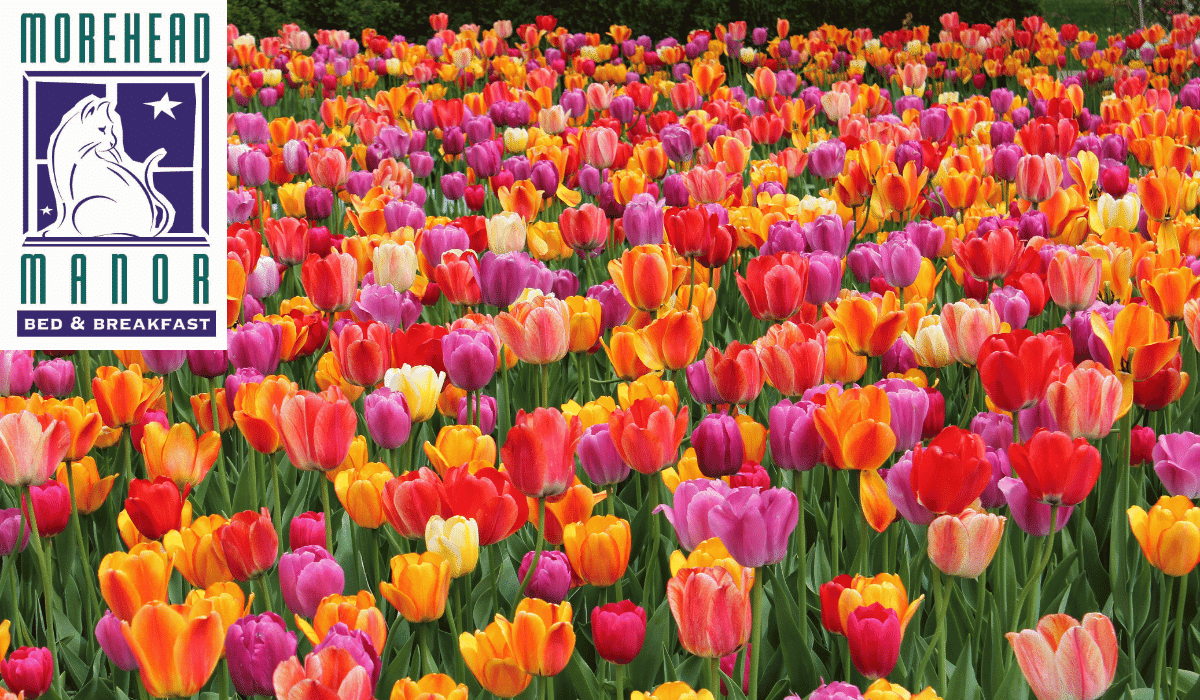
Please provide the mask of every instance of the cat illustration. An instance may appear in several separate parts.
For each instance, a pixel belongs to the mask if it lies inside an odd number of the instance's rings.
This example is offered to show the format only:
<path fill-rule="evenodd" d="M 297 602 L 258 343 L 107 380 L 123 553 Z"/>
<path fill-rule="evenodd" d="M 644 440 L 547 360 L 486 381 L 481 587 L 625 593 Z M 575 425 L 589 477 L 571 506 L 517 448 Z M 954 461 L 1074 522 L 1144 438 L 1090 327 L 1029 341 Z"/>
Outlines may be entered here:
<path fill-rule="evenodd" d="M 41 232 L 43 236 L 113 236 L 154 237 L 171 229 L 175 214 L 174 207 L 154 188 L 151 177 L 154 166 L 167 154 L 165 149 L 157 149 L 144 162 L 132 160 L 124 151 L 121 120 L 115 109 L 115 102 L 95 96 L 87 96 L 79 101 L 63 118 L 51 137 L 48 149 L 51 183 L 57 202 L 57 220 Z"/>

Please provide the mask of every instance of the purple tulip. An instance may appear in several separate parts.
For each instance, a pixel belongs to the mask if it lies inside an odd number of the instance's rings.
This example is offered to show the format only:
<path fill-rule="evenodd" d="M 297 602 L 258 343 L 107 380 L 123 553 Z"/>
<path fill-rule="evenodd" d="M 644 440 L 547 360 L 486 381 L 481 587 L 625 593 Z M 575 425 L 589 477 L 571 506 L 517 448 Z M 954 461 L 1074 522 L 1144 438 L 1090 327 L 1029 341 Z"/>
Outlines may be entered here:
<path fill-rule="evenodd" d="M 922 258 L 921 251 L 903 235 L 893 235 L 880 247 L 881 261 L 881 271 L 884 279 L 891 287 L 904 288 L 914 283 L 919 275 Z"/>
<path fill-rule="evenodd" d="M 342 568 L 324 546 L 306 545 L 280 556 L 278 570 L 281 590 L 286 606 L 295 614 L 311 619 L 325 596 L 342 593 L 344 588 L 344 574 Z"/>
<path fill-rule="evenodd" d="M 558 551 L 541 551 L 536 567 L 525 592 L 526 597 L 538 598 L 556 605 L 565 600 L 571 584 L 572 576 L 570 563 L 565 553 Z M 517 576 L 518 581 L 524 581 L 534 557 L 532 550 L 524 555 Z"/>
<path fill-rule="evenodd" d="M 685 369 L 685 373 L 689 392 L 698 403 L 708 406 L 719 404 L 724 402 L 712 382 L 711 377 L 703 360 L 688 365 Z"/>
<path fill-rule="evenodd" d="M 664 225 L 664 201 L 655 199 L 652 195 L 645 193 L 640 193 L 633 196 L 632 200 L 626 207 L 622 220 L 627 242 L 632 246 L 663 243 Z"/>
<path fill-rule="evenodd" d="M 921 111 L 919 119 L 919 129 L 923 139 L 935 142 L 940 141 L 948 131 L 950 124 L 950 120 L 946 109 L 935 107 Z"/>
<path fill-rule="evenodd" d="M 331 215 L 333 207 L 333 192 L 327 188 L 318 186 L 311 186 L 305 192 L 305 209 L 307 218 L 315 220 L 325 219 Z"/>
<path fill-rule="evenodd" d="M 474 424 L 479 427 L 483 435 L 489 435 L 495 430 L 497 417 L 497 404 L 494 397 L 481 394 L 476 394 L 474 398 Z M 457 420 L 459 425 L 467 425 L 470 418 L 468 411 L 469 406 L 468 397 L 461 397 L 457 409 Z"/>
<path fill-rule="evenodd" d="M 919 503 L 911 485 L 912 455 L 911 451 L 906 453 L 888 470 L 880 470 L 880 474 L 887 484 L 888 496 L 896 507 L 899 514 L 906 520 L 916 525 L 927 526 L 937 518 L 937 514 L 929 511 Z"/>
<path fill-rule="evenodd" d="M 1018 419 L 1020 436 L 1022 442 L 1029 440 L 1039 427 L 1053 432 L 1058 430 L 1058 423 L 1050 410 L 1048 402 L 1044 400 L 1033 407 L 1021 410 Z"/>
<path fill-rule="evenodd" d="M 841 291 L 842 273 L 841 261 L 835 254 L 824 251 L 819 251 L 808 254 L 809 270 L 809 276 L 804 299 L 809 303 L 819 306 L 834 301 Z"/>
<path fill-rule="evenodd" d="M 785 252 L 803 253 L 806 249 L 807 244 L 804 234 L 803 226 L 798 222 L 787 220 L 772 223 L 769 227 L 766 240 L 758 252 L 763 255 L 772 255 Z"/>
<path fill-rule="evenodd" d="M 106 610 L 105 614 L 98 622 L 95 628 L 95 636 L 102 650 L 114 666 L 126 672 L 139 669 L 139 663 L 122 632 L 120 619 L 110 610 Z"/>
<path fill-rule="evenodd" d="M 624 324 L 632 311 L 632 308 L 613 281 L 609 279 L 600 284 L 591 286 L 586 294 L 588 298 L 597 299 L 601 305 L 601 332 L 605 333 L 617 326 Z"/>
<path fill-rule="evenodd" d="M 1017 287 L 999 287 L 989 295 L 989 302 L 996 311 L 1001 321 L 1007 323 L 1014 330 L 1024 328 L 1028 320 L 1030 312 L 1030 302 L 1024 291 Z"/>
<path fill-rule="evenodd" d="M 307 159 L 309 155 L 309 149 L 307 143 L 294 139 L 284 143 L 282 150 L 282 156 L 284 168 L 290 174 L 304 176 L 307 172 Z"/>
<path fill-rule="evenodd" d="M 189 368 L 192 373 L 200 377 L 211 378 L 225 374 L 229 365 L 229 360 L 225 350 L 188 350 L 187 355 Z"/>
<path fill-rule="evenodd" d="M 817 688 L 808 696 L 808 700 L 862 700 L 863 696 L 857 687 L 848 683 L 836 681 L 828 684 L 823 684 Z M 799 696 L 790 696 L 784 700 L 794 699 L 799 700 Z"/>
<path fill-rule="evenodd" d="M 695 450 L 698 467 L 706 477 L 717 478 L 734 474 L 741 468 L 744 457 L 744 448 L 743 439 L 737 421 L 726 412 L 709 414 L 703 417 L 691 434 L 691 443 Z"/>
<path fill-rule="evenodd" d="M 426 151 L 420 151 L 412 152 L 410 145 L 409 165 L 415 177 L 420 178 L 424 178 L 429 176 L 433 170 L 434 162 L 433 157 Z M 414 137 L 414 144 L 418 142 Z"/>
<path fill-rule="evenodd" d="M 279 268 L 271 257 L 264 255 L 260 256 L 253 272 L 248 275 L 246 282 L 246 293 L 255 299 L 261 299 L 271 296 L 277 292 L 281 283 L 281 276 Z"/>
<path fill-rule="evenodd" d="M 313 648 L 313 654 L 317 654 L 325 648 L 335 647 L 347 651 L 358 665 L 363 667 L 371 677 L 371 685 L 372 691 L 378 683 L 382 670 L 382 664 L 370 636 L 364 630 L 358 629 L 351 630 L 344 622 L 338 622 L 329 628 L 323 640 Z"/>
<path fill-rule="evenodd" d="M 254 188 L 262 185 L 267 182 L 270 168 L 270 163 L 268 158 L 263 152 L 256 149 L 251 149 L 241 154 L 238 159 L 238 174 L 243 186 Z"/>
<path fill-rule="evenodd" d="M 374 184 L 374 175 L 372 172 L 363 170 L 355 170 L 349 173 L 347 180 L 344 186 L 345 191 L 352 196 L 362 198 L 371 190 Z"/>
<path fill-rule="evenodd" d="M 925 169 L 924 160 L 924 154 L 919 143 L 911 141 L 905 141 L 897 147 L 894 158 L 898 170 L 902 173 L 906 164 L 911 162 L 914 166 L 914 171 L 919 174 Z"/>
<path fill-rule="evenodd" d="M 579 443 L 576 453 L 581 466 L 588 477 L 598 488 L 622 482 L 630 473 L 631 469 L 620 456 L 612 439 L 607 423 L 599 423 L 586 429 Z"/>
<path fill-rule="evenodd" d="M 33 372 L 33 380 L 36 384 L 41 394 L 61 398 L 66 396 L 73 391 L 76 377 L 74 363 L 61 357 L 40 362 Z"/>
<path fill-rule="evenodd" d="M 385 224 L 389 232 L 395 231 L 401 228 L 408 227 L 419 230 L 425 227 L 426 216 L 421 207 L 410 202 L 393 200 L 384 207 L 384 214 Z"/>
<path fill-rule="evenodd" d="M 831 253 L 840 259 L 846 256 L 854 230 L 854 222 L 843 223 L 840 217 L 833 215 L 820 215 L 812 222 L 804 225 L 804 232 L 809 252 L 826 251 Z"/>
<path fill-rule="evenodd" d="M 24 551 L 28 544 L 30 533 L 29 523 L 22 523 L 21 512 L 18 508 L 0 509 L 0 556 L 7 556 L 12 554 L 17 544 L 18 531 L 22 535 L 19 551 Z"/>
<path fill-rule="evenodd" d="M 1024 150 L 1016 144 L 1006 143 L 997 147 L 993 155 L 993 165 L 996 178 L 1009 183 L 1015 182 L 1017 175 L 1017 168 L 1019 160 L 1024 154 Z"/>
<path fill-rule="evenodd" d="M 181 368 L 187 359 L 187 351 L 181 350 L 142 350 L 142 354 L 148 370 L 158 375 L 167 375 Z"/>
<path fill-rule="evenodd" d="M 912 349 L 903 338 L 898 338 L 881 357 L 882 370 L 885 376 L 893 373 L 904 374 L 910 370 L 918 367 L 916 359 Z"/>
<path fill-rule="evenodd" d="M 495 337 L 489 332 L 485 330 L 457 329 L 442 338 L 441 343 L 444 363 L 446 367 L 447 375 L 453 385 L 468 392 L 479 390 L 486 386 L 494 375 L 499 350 Z"/>
<path fill-rule="evenodd" d="M 482 303 L 498 307 L 507 307 L 515 301 L 524 289 L 530 286 L 530 279 L 537 269 L 534 260 L 525 252 L 512 252 L 498 255 L 488 250 L 479 260 L 478 274 Z"/>
<path fill-rule="evenodd" d="M 662 196 L 666 205 L 672 207 L 684 207 L 688 206 L 689 200 L 689 194 L 684 183 L 682 175 L 678 173 L 672 173 L 664 178 L 662 182 L 661 189 Z"/>
<path fill-rule="evenodd" d="M 1152 451 L 1154 469 L 1168 492 L 1173 496 L 1183 495 L 1193 500 L 1200 496 L 1200 436 L 1190 432 L 1164 434 L 1160 436 Z"/>
<path fill-rule="evenodd" d="M 819 462 L 825 446 L 815 427 L 814 413 L 818 405 L 810 401 L 793 402 L 785 398 L 769 410 L 769 440 L 772 458 L 776 466 L 786 470 L 809 471 Z"/>
<path fill-rule="evenodd" d="M 31 352 L 16 350 L 2 350 L 0 354 L 0 396 L 21 395 L 29 393 L 34 380 L 34 367 Z"/>
<path fill-rule="evenodd" d="M 396 449 L 408 441 L 411 430 L 411 417 L 406 398 L 402 392 L 390 390 L 386 387 L 381 387 L 368 395 L 364 401 L 364 417 L 370 437 L 382 449 Z"/>
<path fill-rule="evenodd" d="M 847 257 L 847 263 L 858 283 L 863 284 L 869 283 L 871 279 L 881 276 L 883 263 L 879 245 L 872 242 L 864 242 L 857 245 L 849 253 Z"/>
<path fill-rule="evenodd" d="M 1003 494 L 1016 524 L 1026 533 L 1036 537 L 1042 537 L 1050 534 L 1051 506 L 1034 500 L 1025 485 L 1018 479 L 1007 477 L 1000 479 L 999 488 Z M 1070 519 L 1074 506 L 1060 506 L 1058 511 L 1055 532 L 1061 531 Z"/>
<path fill-rule="evenodd" d="M 728 497 L 732 490 L 723 480 L 696 479 L 681 482 L 673 493 L 673 506 L 659 505 L 654 509 L 654 513 L 662 512 L 675 529 L 681 547 L 689 551 L 695 550 L 702 542 L 716 535 L 709 518 L 709 513 Z"/>
<path fill-rule="evenodd" d="M 718 537 L 734 559 L 744 567 L 756 568 L 782 561 L 788 551 L 788 539 L 798 523 L 799 510 L 797 497 L 791 490 L 779 488 L 760 489 L 753 487 L 734 488 L 707 513 L 709 527 L 714 536 Z"/>
<path fill-rule="evenodd" d="M 809 155 L 808 168 L 810 172 L 818 177 L 828 180 L 840 176 L 845 167 L 846 145 L 839 139 L 830 139 L 820 143 L 817 147 L 811 150 Z"/>
<path fill-rule="evenodd" d="M 227 224 L 247 222 L 254 214 L 256 199 L 253 193 L 244 189 L 239 188 L 227 191 Z"/>
<path fill-rule="evenodd" d="M 282 327 L 265 321 L 257 321 L 243 324 L 228 331 L 228 348 L 229 358 L 235 368 L 252 367 L 265 375 L 274 374 L 279 365 L 282 340 Z"/>
<path fill-rule="evenodd" d="M 398 292 L 390 285 L 368 284 L 364 281 L 359 298 L 352 303 L 351 312 L 362 321 L 375 321 L 383 324 L 393 331 L 405 329 L 414 324 L 422 312 L 423 307 L 418 297 L 409 292 Z"/>
<path fill-rule="evenodd" d="M 283 619 L 276 613 L 268 611 L 256 616 L 248 615 L 239 619 L 230 626 L 226 634 L 225 642 L 226 658 L 235 690 L 243 696 L 260 695 L 269 696 L 274 694 L 273 676 L 275 667 L 296 654 L 297 640 L 295 632 L 288 631 Z"/>
<path fill-rule="evenodd" d="M 921 442 L 923 424 L 928 413 L 929 407 L 928 393 L 908 380 L 895 378 L 882 380 L 875 384 L 887 394 L 890 409 L 890 426 L 896 437 L 896 453 L 906 452 Z"/>

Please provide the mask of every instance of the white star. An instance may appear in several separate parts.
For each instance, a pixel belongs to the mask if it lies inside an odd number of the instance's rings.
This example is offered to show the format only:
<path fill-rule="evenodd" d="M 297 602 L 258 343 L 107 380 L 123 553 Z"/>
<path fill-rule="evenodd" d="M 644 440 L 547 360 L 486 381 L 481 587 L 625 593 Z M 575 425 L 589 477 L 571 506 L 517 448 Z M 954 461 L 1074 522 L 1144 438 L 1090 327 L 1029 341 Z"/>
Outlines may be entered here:
<path fill-rule="evenodd" d="M 157 101 L 143 103 L 154 108 L 154 113 L 153 118 L 156 119 L 159 115 L 164 113 L 174 119 L 173 108 L 182 104 L 181 102 L 170 100 L 168 92 L 164 92 L 163 97 Z"/>
<path fill-rule="evenodd" d="M 49 207 L 45 207 L 40 210 L 43 215 L 47 215 L 51 214 L 51 210 Z"/>

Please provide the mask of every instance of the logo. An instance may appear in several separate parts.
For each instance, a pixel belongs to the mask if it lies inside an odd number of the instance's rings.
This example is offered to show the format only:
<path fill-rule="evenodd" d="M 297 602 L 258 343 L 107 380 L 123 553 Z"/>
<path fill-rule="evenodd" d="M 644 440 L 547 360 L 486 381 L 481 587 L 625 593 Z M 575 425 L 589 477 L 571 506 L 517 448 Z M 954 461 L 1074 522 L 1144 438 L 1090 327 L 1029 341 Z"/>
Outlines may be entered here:
<path fill-rule="evenodd" d="M 223 232 L 224 150 L 224 2 L 189 3 L 185 13 L 140 0 L 110 3 L 81 13 L 78 2 L 38 11 L 2 10 L 0 16 L 20 42 L 10 42 L 0 89 L 9 93 L 0 108 L 21 130 L 21 165 L 7 173 L 12 208 L 21 218 L 19 230 L 1 235 L 0 270 L 21 287 L 0 315 L 1 347 L 104 349 L 120 346 L 160 349 L 225 347 L 225 244 Z"/>

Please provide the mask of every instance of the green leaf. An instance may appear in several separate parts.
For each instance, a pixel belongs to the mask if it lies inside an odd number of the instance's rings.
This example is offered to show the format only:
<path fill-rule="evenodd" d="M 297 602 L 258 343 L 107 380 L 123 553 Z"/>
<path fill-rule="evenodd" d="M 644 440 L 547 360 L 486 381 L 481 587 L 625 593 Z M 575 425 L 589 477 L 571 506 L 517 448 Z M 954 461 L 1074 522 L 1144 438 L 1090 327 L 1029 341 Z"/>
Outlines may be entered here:
<path fill-rule="evenodd" d="M 582 658 L 577 648 L 573 653 L 572 657 L 565 670 L 564 674 L 571 684 L 576 697 L 582 700 L 598 700 L 601 695 L 595 675 Z"/>
<path fill-rule="evenodd" d="M 629 677 L 637 682 L 641 687 L 650 688 L 654 687 L 662 664 L 663 654 L 670 631 L 670 614 L 668 604 L 665 599 L 659 606 L 648 622 L 644 644 L 640 653 L 629 666 Z"/>
<path fill-rule="evenodd" d="M 788 678 L 791 682 L 790 689 L 805 694 L 819 685 L 819 675 L 813 664 L 812 646 L 803 644 L 803 637 L 798 617 L 798 606 L 791 596 L 790 590 L 776 577 L 774 567 L 763 567 L 760 572 L 765 571 L 772 580 L 775 603 L 774 612 L 779 635 L 779 641 Z"/>
<path fill-rule="evenodd" d="M 948 686 L 946 697 L 953 698 L 974 698 L 980 696 L 980 689 L 974 673 L 972 646 L 967 643 L 963 648 L 953 671 L 948 681 Z"/>

